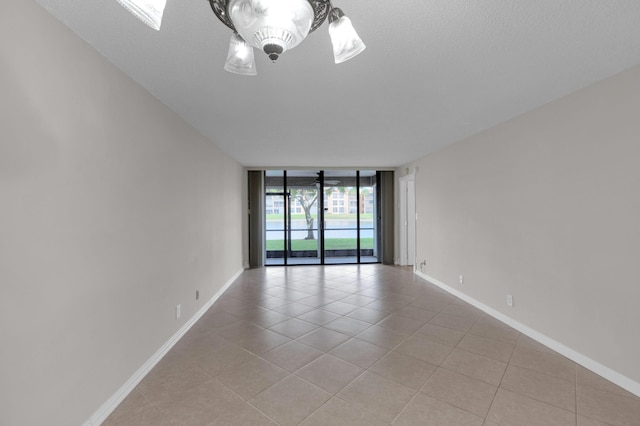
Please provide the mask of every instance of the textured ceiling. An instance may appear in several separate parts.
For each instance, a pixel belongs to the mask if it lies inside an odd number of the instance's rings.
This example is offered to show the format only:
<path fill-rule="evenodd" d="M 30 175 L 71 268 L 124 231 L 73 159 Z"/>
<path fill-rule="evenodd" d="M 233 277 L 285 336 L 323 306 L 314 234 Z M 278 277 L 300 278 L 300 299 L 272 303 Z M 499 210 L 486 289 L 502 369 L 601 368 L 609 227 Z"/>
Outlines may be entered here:
<path fill-rule="evenodd" d="M 402 1 L 334 0 L 334 4 L 344 10 L 367 45 L 365 52 L 344 64 L 334 65 L 326 23 L 294 49 L 286 53 L 273 65 L 262 52 L 255 52 L 259 76 L 245 77 L 227 73 L 222 68 L 226 57 L 230 32 L 213 14 L 207 0 L 168 0 L 160 33 L 145 27 L 114 0 L 36 0 L 116 65 L 231 156 L 246 166 L 267 167 L 391 167 L 403 164 L 640 63 L 640 0 L 406 0 Z"/>

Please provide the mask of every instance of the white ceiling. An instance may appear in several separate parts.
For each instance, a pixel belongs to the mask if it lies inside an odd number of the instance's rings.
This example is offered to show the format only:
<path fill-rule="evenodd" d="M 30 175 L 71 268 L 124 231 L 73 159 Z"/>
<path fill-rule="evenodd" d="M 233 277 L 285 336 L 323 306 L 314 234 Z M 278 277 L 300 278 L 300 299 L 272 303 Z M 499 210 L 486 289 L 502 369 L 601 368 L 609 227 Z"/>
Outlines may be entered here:
<path fill-rule="evenodd" d="M 345 63 L 335 66 L 326 23 L 294 49 L 286 53 L 273 65 L 262 52 L 256 52 L 258 77 L 243 77 L 223 71 L 231 31 L 216 19 L 207 0 L 168 0 L 160 33 L 141 24 L 114 0 L 36 0 L 95 48 L 242 165 L 260 167 L 396 167 L 640 63 L 640 0 L 407 0 L 401 1 L 333 0 L 349 16 L 368 48 L 364 53 Z"/>

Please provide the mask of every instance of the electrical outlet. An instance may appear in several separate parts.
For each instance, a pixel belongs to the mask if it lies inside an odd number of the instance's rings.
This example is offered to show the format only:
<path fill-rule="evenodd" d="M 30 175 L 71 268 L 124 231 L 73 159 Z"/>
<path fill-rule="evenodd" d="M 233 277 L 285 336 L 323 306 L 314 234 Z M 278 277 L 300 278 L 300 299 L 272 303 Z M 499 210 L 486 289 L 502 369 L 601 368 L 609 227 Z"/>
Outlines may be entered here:
<path fill-rule="evenodd" d="M 176 307 L 176 319 L 180 319 L 181 315 L 181 306 L 179 303 Z"/>
<path fill-rule="evenodd" d="M 459 277 L 459 283 L 462 287 L 464 284 L 464 278 L 462 274 Z"/>
<path fill-rule="evenodd" d="M 507 294 L 507 306 L 512 307 L 514 306 L 513 296 L 509 294 L 508 296 Z"/>
<path fill-rule="evenodd" d="M 195 296 L 196 300 L 199 300 L 199 290 L 196 290 Z"/>

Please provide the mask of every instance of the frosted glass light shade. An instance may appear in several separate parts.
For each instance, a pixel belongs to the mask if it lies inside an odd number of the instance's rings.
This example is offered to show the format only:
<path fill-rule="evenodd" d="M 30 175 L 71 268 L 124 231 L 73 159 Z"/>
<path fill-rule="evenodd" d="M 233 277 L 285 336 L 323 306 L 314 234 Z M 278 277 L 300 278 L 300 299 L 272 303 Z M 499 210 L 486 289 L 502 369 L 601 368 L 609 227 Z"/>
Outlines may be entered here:
<path fill-rule="evenodd" d="M 160 30 L 164 9 L 166 4 L 166 0 L 117 0 L 120 4 L 148 26 L 156 30 Z"/>
<path fill-rule="evenodd" d="M 239 35 L 233 34 L 230 40 L 228 55 L 224 67 L 226 71 L 242 75 L 257 75 L 257 71 L 254 56 L 253 48 L 246 43 Z"/>
<path fill-rule="evenodd" d="M 366 47 L 356 32 L 349 18 L 345 16 L 341 16 L 340 18 L 330 23 L 329 28 L 329 32 L 333 46 L 335 62 L 336 64 L 344 62 L 354 57 L 366 49 Z"/>
<path fill-rule="evenodd" d="M 314 17 L 314 12 L 308 0 L 230 0 L 228 4 L 229 16 L 238 34 L 249 44 L 265 52 L 274 62 L 281 53 L 298 45 L 309 33 Z"/>

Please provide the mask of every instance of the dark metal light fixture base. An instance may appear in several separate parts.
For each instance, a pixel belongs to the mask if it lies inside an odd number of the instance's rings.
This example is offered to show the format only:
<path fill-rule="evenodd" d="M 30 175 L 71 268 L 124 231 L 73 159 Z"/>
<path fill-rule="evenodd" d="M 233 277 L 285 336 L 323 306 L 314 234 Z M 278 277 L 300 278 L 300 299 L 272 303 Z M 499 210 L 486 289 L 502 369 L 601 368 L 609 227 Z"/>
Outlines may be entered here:
<path fill-rule="evenodd" d="M 330 0 L 307 0 L 310 4 L 314 12 L 314 18 L 309 34 L 319 27 L 326 19 L 330 10 Z M 228 0 L 208 0 L 214 13 L 224 24 L 235 32 L 237 32 L 234 25 L 229 17 L 227 8 Z"/>

